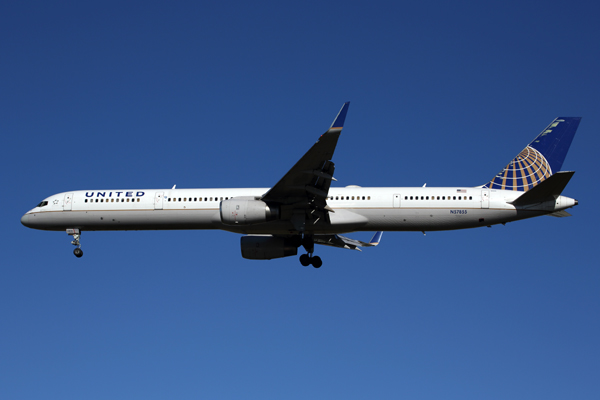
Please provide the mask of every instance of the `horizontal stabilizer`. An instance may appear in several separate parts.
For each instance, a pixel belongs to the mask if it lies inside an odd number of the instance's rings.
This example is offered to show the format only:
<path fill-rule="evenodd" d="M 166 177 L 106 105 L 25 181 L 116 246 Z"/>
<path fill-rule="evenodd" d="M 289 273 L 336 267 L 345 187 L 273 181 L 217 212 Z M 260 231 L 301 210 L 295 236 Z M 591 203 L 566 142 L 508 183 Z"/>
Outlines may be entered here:
<path fill-rule="evenodd" d="M 558 197 L 562 192 L 572 177 L 575 172 L 573 171 L 566 171 L 562 172 L 557 172 L 528 191 L 510 203 L 516 206 L 522 206 L 530 204 L 534 204 Z"/>

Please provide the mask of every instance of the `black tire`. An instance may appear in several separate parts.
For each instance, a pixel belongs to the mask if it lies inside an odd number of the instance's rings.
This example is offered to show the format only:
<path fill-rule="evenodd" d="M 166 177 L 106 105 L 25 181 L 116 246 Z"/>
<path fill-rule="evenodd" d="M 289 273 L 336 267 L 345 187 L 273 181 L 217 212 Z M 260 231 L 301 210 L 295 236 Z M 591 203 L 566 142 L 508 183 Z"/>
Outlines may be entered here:
<path fill-rule="evenodd" d="M 306 267 L 307 266 L 311 264 L 311 260 L 308 254 L 302 254 L 299 259 L 301 264 Z"/>
<path fill-rule="evenodd" d="M 311 263 L 312 264 L 314 268 L 319 268 L 321 267 L 323 263 L 320 257 L 318 256 L 316 256 L 312 258 Z"/>
<path fill-rule="evenodd" d="M 76 248 L 73 253 L 74 253 L 74 255 L 78 258 L 82 257 L 83 253 L 83 252 L 80 248 Z"/>

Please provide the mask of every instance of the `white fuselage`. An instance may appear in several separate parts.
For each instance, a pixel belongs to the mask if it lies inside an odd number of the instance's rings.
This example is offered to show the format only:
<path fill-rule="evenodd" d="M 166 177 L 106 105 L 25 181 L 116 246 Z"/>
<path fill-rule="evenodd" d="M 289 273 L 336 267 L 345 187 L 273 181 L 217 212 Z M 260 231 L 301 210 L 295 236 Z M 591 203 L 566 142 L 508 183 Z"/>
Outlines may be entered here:
<path fill-rule="evenodd" d="M 478 187 L 414 188 L 391 187 L 387 188 L 373 188 L 350 186 L 342 188 L 331 187 L 326 203 L 335 211 L 329 213 L 330 223 L 321 222 L 306 227 L 306 232 L 321 233 L 340 233 L 356 231 L 428 231 L 462 229 L 493 225 L 553 213 L 573 206 L 577 201 L 560 195 L 555 200 L 524 207 L 516 207 L 509 203 L 524 192 L 484 189 Z M 78 229 L 82 231 L 113 230 L 218 229 L 247 234 L 297 234 L 290 220 L 277 220 L 256 224 L 240 226 L 225 225 L 221 222 L 220 201 L 235 197 L 246 196 L 260 198 L 269 188 L 228 189 L 166 189 L 100 190 L 76 191 L 56 194 L 45 199 L 46 205 L 32 209 L 23 216 L 22 223 L 28 227 L 46 230 Z"/>

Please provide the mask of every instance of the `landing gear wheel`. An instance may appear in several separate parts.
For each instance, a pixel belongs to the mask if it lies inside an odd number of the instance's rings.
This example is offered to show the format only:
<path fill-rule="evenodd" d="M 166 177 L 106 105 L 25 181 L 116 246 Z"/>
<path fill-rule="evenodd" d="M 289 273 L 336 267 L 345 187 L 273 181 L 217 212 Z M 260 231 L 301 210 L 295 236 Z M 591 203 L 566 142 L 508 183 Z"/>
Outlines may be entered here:
<path fill-rule="evenodd" d="M 68 235 L 73 236 L 73 241 L 71 241 L 72 246 L 73 245 L 77 247 L 76 248 L 73 252 L 76 257 L 78 258 L 82 257 L 83 253 L 81 249 L 81 245 L 80 241 L 81 233 L 79 229 L 75 228 L 68 228 L 70 229 L 66 229 L 66 231 Z"/>
<path fill-rule="evenodd" d="M 302 265 L 306 267 L 307 266 L 311 264 L 311 259 L 308 254 L 302 254 L 299 259 L 301 264 Z"/>
<path fill-rule="evenodd" d="M 314 268 L 320 268 L 322 265 L 323 264 L 321 258 L 318 256 L 314 256 L 316 257 L 312 257 L 311 262 Z"/>

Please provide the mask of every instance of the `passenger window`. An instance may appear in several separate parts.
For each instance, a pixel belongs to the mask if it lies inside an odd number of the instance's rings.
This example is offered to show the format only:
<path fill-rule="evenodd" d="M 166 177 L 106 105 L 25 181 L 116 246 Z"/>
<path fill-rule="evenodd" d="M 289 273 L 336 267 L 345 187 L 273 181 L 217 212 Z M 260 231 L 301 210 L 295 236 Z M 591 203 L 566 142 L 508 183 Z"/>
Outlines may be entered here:
<path fill-rule="evenodd" d="M 371 200 L 371 197 L 369 196 L 366 198 L 369 200 Z"/>
<path fill-rule="evenodd" d="M 469 196 L 469 200 L 472 200 L 472 196 Z"/>
<path fill-rule="evenodd" d="M 89 202 L 88 201 L 88 199 L 85 199 L 85 203 Z M 38 207 L 42 207 L 41 202 L 39 206 L 38 204 Z"/>
<path fill-rule="evenodd" d="M 353 195 L 351 199 L 354 200 L 355 198 Z"/>

